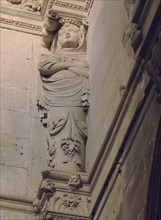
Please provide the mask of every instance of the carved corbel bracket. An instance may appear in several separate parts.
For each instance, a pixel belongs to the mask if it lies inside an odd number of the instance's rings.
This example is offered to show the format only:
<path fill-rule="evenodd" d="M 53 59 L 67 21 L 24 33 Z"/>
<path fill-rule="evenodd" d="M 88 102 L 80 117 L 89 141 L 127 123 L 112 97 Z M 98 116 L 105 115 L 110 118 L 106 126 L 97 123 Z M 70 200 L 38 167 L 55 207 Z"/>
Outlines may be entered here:
<path fill-rule="evenodd" d="M 43 179 L 40 185 L 37 195 L 36 199 L 33 201 L 33 205 L 35 213 L 36 214 L 40 213 L 42 209 L 43 209 L 46 202 L 49 198 L 49 197 L 53 196 L 53 195 L 55 191 L 55 185 L 53 181 L 54 180 L 52 180 L 48 178 L 44 179 Z"/>
<path fill-rule="evenodd" d="M 35 214 L 39 214 L 40 216 L 40 220 L 78 220 L 85 220 L 90 219 L 91 199 L 90 194 L 86 192 L 83 188 L 83 185 L 80 174 L 76 174 L 68 175 L 68 179 L 66 176 L 63 177 L 64 174 L 62 173 L 61 177 L 55 178 L 52 177 L 52 172 L 50 171 L 44 171 L 43 173 L 42 171 L 43 178 L 38 191 L 37 196 L 33 203 Z M 62 187 L 62 181 L 64 185 Z"/>
<path fill-rule="evenodd" d="M 158 94 L 157 98 L 157 102 L 161 105 L 161 32 L 160 30 L 157 41 L 154 45 L 152 49 L 151 56 L 151 60 L 150 58 L 146 65 L 146 70 L 148 74 L 153 81 L 156 85 L 157 90 Z"/>

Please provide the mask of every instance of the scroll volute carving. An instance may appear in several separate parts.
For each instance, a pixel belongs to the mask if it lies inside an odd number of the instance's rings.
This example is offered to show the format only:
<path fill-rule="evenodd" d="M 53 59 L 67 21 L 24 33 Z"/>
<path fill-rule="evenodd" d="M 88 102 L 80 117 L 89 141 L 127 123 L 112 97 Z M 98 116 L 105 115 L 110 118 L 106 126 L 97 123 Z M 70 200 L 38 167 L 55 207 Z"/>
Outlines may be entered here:
<path fill-rule="evenodd" d="M 160 105 L 161 103 L 161 32 L 160 30 L 157 41 L 154 45 L 152 49 L 151 55 L 151 59 L 147 62 L 146 66 L 146 70 L 148 74 L 156 85 L 158 94 L 157 99 L 157 101 Z"/>

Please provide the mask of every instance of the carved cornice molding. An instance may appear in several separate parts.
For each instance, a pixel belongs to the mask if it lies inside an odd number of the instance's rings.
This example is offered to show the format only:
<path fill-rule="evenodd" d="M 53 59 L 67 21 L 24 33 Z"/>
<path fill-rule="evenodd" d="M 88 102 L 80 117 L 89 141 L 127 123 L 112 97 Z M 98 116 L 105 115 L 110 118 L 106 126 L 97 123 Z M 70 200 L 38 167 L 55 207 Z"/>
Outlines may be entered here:
<path fill-rule="evenodd" d="M 33 202 L 33 198 L 24 197 L 20 196 L 9 195 L 3 194 L 1 192 L 0 197 L 0 208 L 4 210 L 9 210 L 18 211 L 24 213 L 32 214 L 32 216 L 34 212 L 32 202 Z"/>
<path fill-rule="evenodd" d="M 27 23 L 18 21 L 10 20 L 12 19 L 2 18 L 2 16 L 0 19 L 0 23 L 6 24 L 18 27 L 27 29 L 32 30 L 34 30 L 40 32 L 42 29 L 42 27 L 37 25 Z"/>
<path fill-rule="evenodd" d="M 50 9 L 55 6 L 57 6 L 70 9 L 76 10 L 84 12 L 88 12 L 93 2 L 93 0 L 81 0 L 83 1 L 80 1 L 84 3 L 83 7 L 82 5 L 70 3 L 66 1 L 60 0 L 50 0 L 49 2 L 48 9 Z M 78 1 L 79 3 L 79 0 Z"/>
<path fill-rule="evenodd" d="M 52 8 L 60 13 L 60 15 L 64 17 L 68 17 L 70 14 L 70 17 L 75 17 L 79 18 L 86 17 L 89 13 L 93 3 L 93 0 L 76 0 L 72 3 L 65 0 L 44 0 L 41 9 L 40 13 L 39 11 L 35 12 L 30 10 L 24 10 L 19 6 L 24 1 L 20 1 L 20 2 L 17 7 L 12 2 L 12 0 L 10 4 L 8 1 L 9 6 L 3 3 L 1 6 L 1 19 L 0 21 L 3 25 L 3 27 L 14 29 L 21 31 L 23 31 L 27 30 L 27 32 L 35 34 L 35 30 L 37 34 L 41 35 L 42 18 L 44 18 L 46 11 Z M 26 4 L 25 0 L 23 4 Z M 7 0 L 4 1 L 7 2 Z"/>

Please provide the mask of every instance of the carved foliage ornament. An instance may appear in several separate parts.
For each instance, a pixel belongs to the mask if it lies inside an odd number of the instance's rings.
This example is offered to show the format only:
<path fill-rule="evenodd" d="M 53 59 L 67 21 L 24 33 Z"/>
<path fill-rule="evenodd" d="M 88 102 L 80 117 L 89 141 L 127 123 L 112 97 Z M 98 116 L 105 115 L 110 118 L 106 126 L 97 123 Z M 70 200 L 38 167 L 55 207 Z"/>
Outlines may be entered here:
<path fill-rule="evenodd" d="M 41 10 L 42 4 L 43 1 L 41 0 L 5 0 L 13 4 L 18 5 L 20 4 L 22 8 L 22 9 L 33 12 L 36 12 Z"/>
<path fill-rule="evenodd" d="M 161 30 L 159 33 L 157 42 L 154 44 L 151 54 L 151 59 L 147 62 L 146 67 L 147 72 L 148 74 L 156 85 L 157 87 L 158 94 L 157 101 L 160 105 L 161 103 Z"/>
<path fill-rule="evenodd" d="M 87 197 L 85 197 L 73 194 L 63 194 L 59 196 L 58 196 L 55 198 L 54 209 L 61 212 L 73 214 L 88 215 L 89 213 L 90 204 L 91 200 Z"/>

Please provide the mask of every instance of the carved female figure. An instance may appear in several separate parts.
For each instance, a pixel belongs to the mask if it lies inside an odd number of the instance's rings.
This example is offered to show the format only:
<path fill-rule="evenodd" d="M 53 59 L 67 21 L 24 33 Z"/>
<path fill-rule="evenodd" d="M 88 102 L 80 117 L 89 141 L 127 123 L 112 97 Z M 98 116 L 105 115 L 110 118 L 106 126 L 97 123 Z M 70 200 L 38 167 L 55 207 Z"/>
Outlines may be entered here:
<path fill-rule="evenodd" d="M 89 73 L 88 65 L 86 60 L 85 45 L 85 28 L 81 22 L 74 19 L 66 18 L 60 22 L 56 19 L 51 17 L 52 10 L 50 11 L 45 22 L 44 27 L 45 34 L 44 35 L 44 41 L 46 46 L 50 47 L 51 53 L 47 55 L 42 55 L 38 67 L 40 72 L 45 101 L 48 111 L 48 128 L 49 132 L 48 143 L 48 150 L 49 154 L 48 163 L 49 167 L 59 170 L 72 171 L 83 171 L 84 169 L 85 146 L 87 137 L 86 116 L 89 105 L 88 101 L 89 91 L 88 81 Z M 58 30 L 56 34 L 54 30 Z"/>

